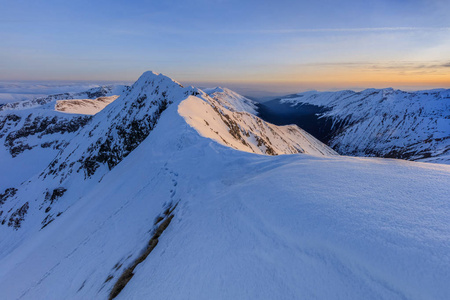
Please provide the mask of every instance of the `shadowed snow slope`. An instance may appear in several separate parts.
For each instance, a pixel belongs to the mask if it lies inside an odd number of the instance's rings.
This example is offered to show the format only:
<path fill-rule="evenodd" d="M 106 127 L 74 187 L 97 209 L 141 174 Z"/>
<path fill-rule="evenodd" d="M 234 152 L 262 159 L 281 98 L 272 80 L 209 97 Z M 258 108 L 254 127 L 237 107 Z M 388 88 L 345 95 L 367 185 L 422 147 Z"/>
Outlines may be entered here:
<path fill-rule="evenodd" d="M 48 165 L 61 149 L 65 147 L 71 139 L 75 136 L 79 129 L 87 124 L 91 117 L 82 115 L 66 114 L 41 107 L 37 108 L 8 111 L 0 111 L 0 191 L 13 186 L 17 186 L 34 175 L 40 172 Z"/>
<path fill-rule="evenodd" d="M 26 216 L 17 229 L 0 225 L 0 288 L 2 299 L 107 299 L 116 283 L 130 266 L 136 266 L 130 279 L 115 299 L 442 299 L 449 299 L 450 203 L 450 166 L 385 159 L 300 154 L 273 156 L 255 154 L 254 143 L 244 153 L 208 138 L 207 129 L 200 126 L 205 120 L 230 143 L 244 144 L 231 135 L 224 137 L 236 121 L 241 133 L 257 124 L 270 131 L 270 124 L 260 123 L 247 114 L 229 111 L 200 90 L 184 87 L 162 75 L 146 72 L 133 86 L 128 94 L 109 105 L 78 132 L 43 175 L 33 177 L 0 205 L 4 215 L 12 207 L 19 208 L 29 203 L 13 217 Z M 150 128 L 143 139 L 119 134 L 121 126 L 133 133 L 133 121 Z M 105 161 L 102 156 L 91 161 L 98 164 L 88 175 L 86 161 L 103 153 L 118 160 Z M 163 218 L 170 214 L 174 217 L 164 232 L 157 232 Z M 158 233 L 159 240 L 148 255 L 149 243 Z M 42 218 L 51 213 L 54 220 L 42 226 Z M 272 144 L 281 147 L 282 141 Z"/>

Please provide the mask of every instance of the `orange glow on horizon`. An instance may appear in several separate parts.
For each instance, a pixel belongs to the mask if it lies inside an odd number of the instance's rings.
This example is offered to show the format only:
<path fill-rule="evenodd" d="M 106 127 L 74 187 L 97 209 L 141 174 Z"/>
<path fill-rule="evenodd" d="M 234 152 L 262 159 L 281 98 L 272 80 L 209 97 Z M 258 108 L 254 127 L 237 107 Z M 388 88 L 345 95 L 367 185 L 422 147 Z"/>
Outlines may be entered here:
<path fill-rule="evenodd" d="M 252 74 L 252 76 L 245 76 L 223 79 L 214 79 L 214 75 L 207 80 L 198 80 L 205 84 L 221 82 L 225 87 L 227 84 L 255 86 L 277 87 L 278 90 L 285 88 L 291 88 L 296 86 L 303 87 L 307 89 L 317 89 L 321 90 L 332 89 L 375 88 L 383 88 L 387 87 L 412 89 L 435 88 L 450 88 L 450 68 L 428 69 L 424 71 L 410 70 L 385 69 L 351 68 L 320 68 L 307 67 L 309 68 L 291 68 L 288 73 L 281 70 L 275 73 L 266 73 Z"/>

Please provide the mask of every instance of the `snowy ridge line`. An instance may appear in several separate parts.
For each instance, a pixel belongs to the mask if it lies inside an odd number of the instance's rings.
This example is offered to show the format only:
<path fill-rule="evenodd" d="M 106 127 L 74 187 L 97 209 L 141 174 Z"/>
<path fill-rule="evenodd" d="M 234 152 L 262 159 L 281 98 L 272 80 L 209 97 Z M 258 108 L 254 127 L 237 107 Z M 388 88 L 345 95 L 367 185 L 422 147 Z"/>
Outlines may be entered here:
<path fill-rule="evenodd" d="M 337 155 L 337 153 L 295 125 L 282 126 L 278 126 L 262 121 L 259 117 L 244 111 L 244 112 L 228 109 L 220 100 L 207 97 L 200 98 L 191 96 L 179 104 L 178 113 L 185 118 L 186 122 L 198 131 L 200 135 L 212 139 L 221 144 L 237 150 L 260 154 L 273 155 L 303 153 L 318 155 Z"/>
<path fill-rule="evenodd" d="M 74 133 L 60 147 L 58 143 L 53 146 L 59 152 L 39 175 L 36 182 L 27 183 L 15 194 L 8 197 L 7 208 L 2 209 L 1 222 L 18 230 L 29 213 L 36 214 L 39 210 L 44 213 L 40 223 L 41 230 L 55 220 L 68 206 L 62 206 L 58 210 L 53 209 L 66 195 L 50 201 L 51 193 L 60 189 L 69 190 L 70 188 L 66 182 L 72 177 L 84 180 L 91 178 L 99 180 L 134 150 L 154 129 L 163 112 L 173 103 L 181 103 L 178 107 L 189 124 L 203 135 L 229 147 L 243 151 L 271 155 L 302 153 L 318 155 L 336 155 L 335 152 L 296 126 L 286 126 L 280 127 L 267 123 L 245 111 L 252 108 L 251 103 L 231 91 L 214 89 L 214 98 L 200 90 L 192 87 L 185 88 L 175 81 L 163 75 L 146 71 L 126 92 L 100 112 L 93 116 L 79 116 L 87 119 L 85 123 L 68 128 Z M 53 123 L 44 119 L 38 125 L 32 125 L 45 133 L 61 132 L 65 134 L 66 129 L 57 130 L 57 126 L 47 126 Z M 37 195 L 41 195 L 34 202 L 25 201 L 26 197 L 21 196 L 21 190 L 26 190 L 29 185 L 36 185 Z M 17 141 L 19 153 L 32 148 Z M 26 129 L 24 138 L 40 133 Z M 190 122 L 196 119 L 200 124 Z M 17 137 L 11 140 L 20 141 Z M 67 100 L 71 103 L 76 100 Z M 238 103 L 242 100 L 243 104 Z"/>
<path fill-rule="evenodd" d="M 75 195 L 82 195 L 86 192 L 81 189 L 77 191 L 69 186 L 78 181 L 79 186 L 90 187 L 84 181 L 90 179 L 98 181 L 134 150 L 154 129 L 163 112 L 175 101 L 180 101 L 190 95 L 199 93 L 195 88 L 191 87 L 184 88 L 178 83 L 163 75 L 150 72 L 145 72 L 118 100 L 113 102 L 100 112 L 93 116 L 84 116 L 90 119 L 89 124 L 76 132 L 70 140 L 51 161 L 37 177 L 21 186 L 16 194 L 8 198 L 0 210 L 0 224 L 11 224 L 15 230 L 19 229 L 30 214 L 40 215 L 40 222 L 35 218 L 31 218 L 42 227 L 44 227 L 62 214 L 58 213 L 64 211 L 73 203 L 63 200 L 67 198 L 76 199 Z M 62 187 L 68 191 L 56 201 L 47 201 L 46 194 L 50 191 Z M 35 188 L 34 201 L 28 201 L 27 190 Z"/>
<path fill-rule="evenodd" d="M 208 94 L 208 95 L 219 102 L 223 106 L 227 109 L 231 111 L 238 112 L 246 112 L 255 115 L 257 114 L 257 110 L 258 108 L 255 102 L 229 89 L 220 87 L 214 87 L 216 88 L 204 89 L 202 90 Z"/>

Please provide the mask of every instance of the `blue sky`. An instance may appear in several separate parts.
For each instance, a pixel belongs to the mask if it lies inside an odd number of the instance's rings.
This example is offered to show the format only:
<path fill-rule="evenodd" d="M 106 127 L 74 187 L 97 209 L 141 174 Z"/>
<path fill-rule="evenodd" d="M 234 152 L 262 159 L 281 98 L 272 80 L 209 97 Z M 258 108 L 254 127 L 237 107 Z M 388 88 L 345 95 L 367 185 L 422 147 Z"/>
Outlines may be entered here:
<path fill-rule="evenodd" d="M 161 72 L 184 83 L 207 85 L 217 84 L 275 91 L 315 89 L 331 89 L 392 86 L 397 87 L 450 87 L 450 0 L 411 1 L 236 1 L 232 0 L 160 1 L 8 1 L 0 0 L 0 80 L 134 80 L 145 70 Z"/>

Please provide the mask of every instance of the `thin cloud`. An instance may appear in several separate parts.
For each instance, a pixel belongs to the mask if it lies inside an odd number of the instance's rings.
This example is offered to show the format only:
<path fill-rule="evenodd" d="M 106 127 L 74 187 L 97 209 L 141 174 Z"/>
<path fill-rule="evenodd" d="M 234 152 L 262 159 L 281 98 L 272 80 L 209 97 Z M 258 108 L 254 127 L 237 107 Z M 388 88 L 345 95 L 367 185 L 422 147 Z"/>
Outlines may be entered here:
<path fill-rule="evenodd" d="M 242 35 L 249 34 L 260 35 L 290 34 L 313 33 L 354 33 L 399 32 L 441 32 L 450 31 L 450 27 L 372 27 L 350 28 L 297 28 L 275 29 L 238 30 L 189 30 L 167 27 L 152 28 L 152 35 L 159 33 L 172 34 L 203 34 L 226 35 Z M 129 30 L 120 29 L 112 31 L 113 34 L 135 36 L 149 36 L 149 31 Z"/>
<path fill-rule="evenodd" d="M 253 31 L 256 33 L 298 33 L 331 32 L 374 32 L 397 31 L 450 31 L 450 27 L 373 27 L 375 28 L 367 27 L 361 28 L 332 28 L 302 29 L 287 29 L 267 30 L 263 30 Z"/>
<path fill-rule="evenodd" d="M 365 61 L 361 62 L 327 62 L 309 63 L 301 64 L 298 66 L 319 67 L 332 67 L 355 68 L 362 69 L 360 68 L 375 70 L 384 70 L 388 69 L 393 70 L 402 70 L 406 71 L 411 70 L 427 70 L 435 69 L 450 68 L 450 62 L 434 61 L 394 61 L 376 62 Z"/>

